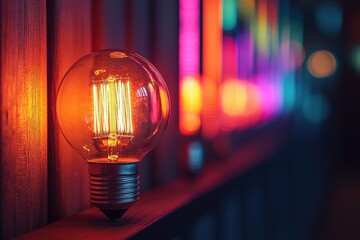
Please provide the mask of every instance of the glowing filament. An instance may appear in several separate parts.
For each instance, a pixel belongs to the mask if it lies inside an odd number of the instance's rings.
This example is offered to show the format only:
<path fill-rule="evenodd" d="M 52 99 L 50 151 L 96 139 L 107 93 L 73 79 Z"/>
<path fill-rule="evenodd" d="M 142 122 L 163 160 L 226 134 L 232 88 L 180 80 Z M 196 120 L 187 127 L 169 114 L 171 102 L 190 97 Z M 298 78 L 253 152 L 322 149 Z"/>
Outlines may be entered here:
<path fill-rule="evenodd" d="M 107 139 L 108 153 L 108 159 L 113 160 L 118 160 L 118 146 L 125 145 L 133 138 L 133 127 L 132 120 L 131 99 L 129 78 L 116 78 L 111 76 L 104 80 L 92 80 L 93 84 L 94 124 L 94 139 Z"/>

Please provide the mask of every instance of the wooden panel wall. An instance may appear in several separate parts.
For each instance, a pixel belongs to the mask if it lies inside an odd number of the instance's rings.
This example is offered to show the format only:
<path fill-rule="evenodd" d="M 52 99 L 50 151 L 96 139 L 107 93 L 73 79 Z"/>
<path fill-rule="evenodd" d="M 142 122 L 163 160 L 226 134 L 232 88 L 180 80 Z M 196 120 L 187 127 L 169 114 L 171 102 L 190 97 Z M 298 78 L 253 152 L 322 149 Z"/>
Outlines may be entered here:
<path fill-rule="evenodd" d="M 50 114 L 49 118 L 51 127 L 49 129 L 50 148 L 49 155 L 49 199 L 50 221 L 63 217 L 71 215 L 89 206 L 88 185 L 88 176 L 87 165 L 84 159 L 71 148 L 58 129 L 56 124 L 55 107 L 55 99 L 56 93 L 62 78 L 71 65 L 83 56 L 92 51 L 91 20 L 91 0 L 83 0 L 79 1 L 67 0 L 61 1 L 53 1 L 48 7 L 48 32 L 49 50 L 48 54 L 49 70 L 49 102 L 50 106 L 49 110 Z"/>
<path fill-rule="evenodd" d="M 0 110 L 1 128 L 0 132 L 1 140 L 1 148 L 0 152 L 1 166 L 0 172 L 1 190 L 0 198 L 1 208 L 1 239 L 7 239 L 43 225 L 47 222 L 47 107 L 46 28 L 46 9 L 45 0 L 2 0 L 1 5 L 1 66 L 0 95 L 1 101 Z"/>
<path fill-rule="evenodd" d="M 142 162 L 143 187 L 148 190 L 155 184 L 163 184 L 175 176 L 177 171 L 177 122 L 177 38 L 177 2 L 161 0 L 152 1 L 142 0 L 61 0 L 1 0 L 1 50 L 0 107 L 0 207 L 0 239 L 9 239 L 47 224 L 60 218 L 74 214 L 89 206 L 88 193 L 88 176 L 86 163 L 69 145 L 61 134 L 56 122 L 55 105 L 56 92 L 65 73 L 74 62 L 91 51 L 106 48 L 119 48 L 137 52 L 151 61 L 160 71 L 167 82 L 171 93 L 173 113 L 168 133 L 157 149 Z"/>
<path fill-rule="evenodd" d="M 89 206 L 88 199 L 88 176 L 85 161 L 72 150 L 59 132 L 57 127 L 54 109 L 56 92 L 62 77 L 68 68 L 78 59 L 92 50 L 91 27 L 91 0 L 75 1 L 69 1 L 1 0 L 1 39 L 0 118 L 1 122 L 0 127 L 0 161 L 1 225 L 0 239 L 9 239 L 20 234 L 42 226 L 56 219 L 73 214 Z"/>

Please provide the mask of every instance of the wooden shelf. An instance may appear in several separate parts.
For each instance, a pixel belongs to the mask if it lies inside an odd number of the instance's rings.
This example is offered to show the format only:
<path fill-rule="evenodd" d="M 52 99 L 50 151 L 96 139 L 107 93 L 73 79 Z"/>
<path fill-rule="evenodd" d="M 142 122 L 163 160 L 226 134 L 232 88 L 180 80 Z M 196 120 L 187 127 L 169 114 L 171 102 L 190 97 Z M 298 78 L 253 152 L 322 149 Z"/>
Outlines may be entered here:
<path fill-rule="evenodd" d="M 181 177 L 166 186 L 154 190 L 141 195 L 141 199 L 125 213 L 123 217 L 114 223 L 110 221 L 97 209 L 92 207 L 80 213 L 70 217 L 62 219 L 47 226 L 24 235 L 17 238 L 22 240 L 31 239 L 41 240 L 39 239 L 85 239 L 89 240 L 94 239 L 120 239 L 149 237 L 151 233 L 156 233 L 171 237 L 170 233 L 176 230 L 181 230 L 181 226 L 192 213 L 211 200 L 211 196 L 232 181 L 240 176 L 245 172 L 268 158 L 280 145 L 283 139 L 284 134 L 276 128 L 270 128 L 250 140 L 244 144 L 233 153 L 229 159 L 222 161 L 215 161 L 208 164 L 201 174 L 193 178 Z"/>

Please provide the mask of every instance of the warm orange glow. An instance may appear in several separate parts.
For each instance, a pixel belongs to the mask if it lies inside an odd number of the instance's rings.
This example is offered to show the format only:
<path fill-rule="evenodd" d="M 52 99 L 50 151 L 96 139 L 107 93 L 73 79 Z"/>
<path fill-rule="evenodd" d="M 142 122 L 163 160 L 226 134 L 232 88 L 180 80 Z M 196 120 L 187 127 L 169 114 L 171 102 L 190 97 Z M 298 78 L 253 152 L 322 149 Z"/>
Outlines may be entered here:
<path fill-rule="evenodd" d="M 111 160 L 115 160 L 118 158 L 117 151 L 117 144 L 123 144 L 118 141 L 118 137 L 132 138 L 134 133 L 133 129 L 132 120 L 131 99 L 130 88 L 130 82 L 128 78 L 124 79 L 117 79 L 111 75 L 105 80 L 93 80 L 94 129 L 94 139 L 108 138 L 107 142 L 109 154 L 108 157 Z"/>
<path fill-rule="evenodd" d="M 184 115 L 180 118 L 180 122 L 179 124 L 181 133 L 184 135 L 192 135 L 199 131 L 201 123 L 200 118 L 198 115 L 186 114 L 182 114 Z"/>
<path fill-rule="evenodd" d="M 248 82 L 247 85 L 247 94 L 248 98 L 247 105 L 247 114 L 245 115 L 249 116 L 249 120 L 250 124 L 254 124 L 255 123 L 260 119 L 261 113 L 261 95 L 259 90 L 258 87 L 250 82 Z"/>
<path fill-rule="evenodd" d="M 330 52 L 326 50 L 321 50 L 312 54 L 309 59 L 307 64 L 309 72 L 315 77 L 320 78 L 328 77 L 328 76 L 332 75 L 336 68 L 336 61 L 334 55 Z"/>
<path fill-rule="evenodd" d="M 239 116 L 244 114 L 246 110 L 247 100 L 247 93 L 245 84 L 237 80 L 229 80 L 225 82 L 224 83 L 221 90 L 221 104 L 223 112 L 229 116 Z"/>
<path fill-rule="evenodd" d="M 187 135 L 196 133 L 200 128 L 201 123 L 200 119 L 200 115 L 202 106 L 202 93 L 199 79 L 195 77 L 189 76 L 181 80 L 180 93 L 180 130 L 182 134 Z"/>
<path fill-rule="evenodd" d="M 261 114 L 261 98 L 260 91 L 257 86 L 252 83 L 248 81 L 240 80 L 236 79 L 233 79 L 225 81 L 221 89 L 221 95 L 222 97 L 221 102 L 222 110 L 223 114 L 221 120 L 221 130 L 227 132 L 237 129 L 247 127 L 254 124 L 260 120 Z"/>
<path fill-rule="evenodd" d="M 204 100 L 207 103 L 203 105 L 202 116 L 203 121 L 202 130 L 203 136 L 206 138 L 212 138 L 216 136 L 218 132 L 220 124 L 219 123 L 218 115 L 219 115 L 218 111 L 219 105 L 218 92 L 218 88 L 217 84 L 214 83 L 210 81 L 208 83 L 204 84 L 203 85 Z M 204 77 L 203 79 L 208 79 Z"/>
<path fill-rule="evenodd" d="M 203 134 L 205 138 L 212 138 L 216 136 L 219 130 L 218 107 L 219 103 L 218 94 L 221 76 L 221 67 L 222 59 L 221 55 L 222 51 L 222 34 L 221 17 L 222 9 L 220 0 L 203 1 L 203 78 L 202 84 L 203 88 L 203 98 L 206 103 L 203 107 L 202 126 Z"/>

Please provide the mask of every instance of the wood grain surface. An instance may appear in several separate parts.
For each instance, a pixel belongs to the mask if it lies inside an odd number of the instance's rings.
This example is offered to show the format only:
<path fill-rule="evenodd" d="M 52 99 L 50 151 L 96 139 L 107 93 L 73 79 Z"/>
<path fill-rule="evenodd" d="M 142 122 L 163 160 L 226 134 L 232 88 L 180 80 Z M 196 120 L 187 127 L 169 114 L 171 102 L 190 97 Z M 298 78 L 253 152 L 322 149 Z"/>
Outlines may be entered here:
<path fill-rule="evenodd" d="M 6 239 L 42 226 L 47 223 L 47 107 L 46 28 L 46 9 L 45 0 L 14 0 L 12 1 L 1 1 L 1 74 L 0 87 L 1 105 L 0 110 L 1 128 L 0 132 L 1 138 L 1 149 L 0 153 L 1 163 L 0 173 L 1 183 L 1 230 L 0 239 Z"/>

